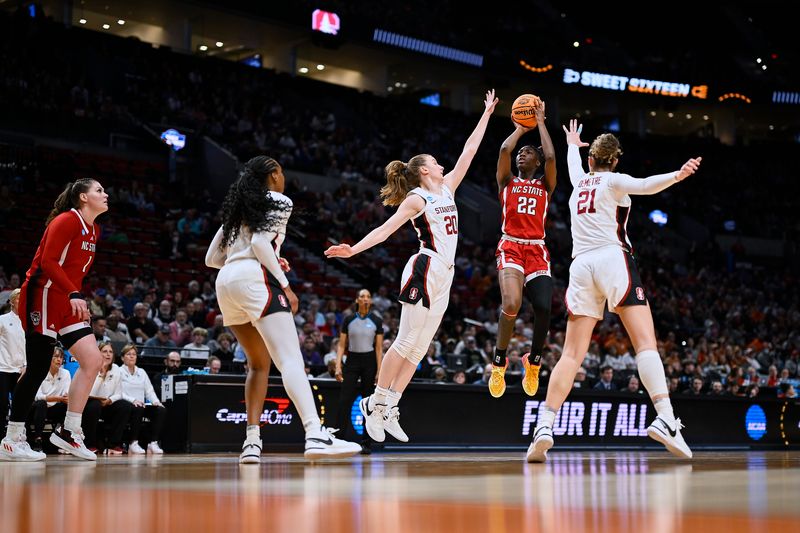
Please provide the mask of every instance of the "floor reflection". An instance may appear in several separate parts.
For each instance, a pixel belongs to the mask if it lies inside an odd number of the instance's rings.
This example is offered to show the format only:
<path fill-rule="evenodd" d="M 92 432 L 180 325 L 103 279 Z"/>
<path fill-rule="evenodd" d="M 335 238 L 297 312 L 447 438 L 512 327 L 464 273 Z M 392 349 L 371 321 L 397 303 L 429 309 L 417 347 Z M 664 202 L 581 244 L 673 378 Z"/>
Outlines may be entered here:
<path fill-rule="evenodd" d="M 297 457 L 269 456 L 263 465 L 239 465 L 233 456 L 168 456 L 161 458 L 112 458 L 96 464 L 58 458 L 45 464 L 0 463 L 0 512 L 3 533 L 112 531 L 116 533 L 131 531 L 198 533 L 207 531 L 284 532 L 363 532 L 454 531 L 458 533 L 508 531 L 629 531 L 661 533 L 725 528 L 726 532 L 800 529 L 800 467 L 796 455 L 780 452 L 699 454 L 692 463 L 678 462 L 661 453 L 556 453 L 546 465 L 528 465 L 521 460 L 521 454 L 411 454 L 377 455 L 348 462 L 309 465 Z"/>

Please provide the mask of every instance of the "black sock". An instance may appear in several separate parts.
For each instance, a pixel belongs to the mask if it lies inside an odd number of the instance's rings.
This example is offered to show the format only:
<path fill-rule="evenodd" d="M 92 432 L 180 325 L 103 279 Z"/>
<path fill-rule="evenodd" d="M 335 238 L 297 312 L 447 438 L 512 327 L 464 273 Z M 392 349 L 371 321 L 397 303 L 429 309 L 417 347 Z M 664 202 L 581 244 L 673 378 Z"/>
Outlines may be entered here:
<path fill-rule="evenodd" d="M 10 416 L 10 421 L 17 422 L 25 422 L 35 399 L 36 392 L 48 374 L 56 340 L 37 333 L 26 333 L 26 360 L 27 364 L 26 371 L 16 385 L 14 393 Z"/>
<path fill-rule="evenodd" d="M 535 355 L 533 353 L 529 353 L 531 354 L 528 354 L 528 360 L 530 365 L 537 366 L 541 365 L 541 354 Z"/>
<path fill-rule="evenodd" d="M 506 355 L 507 349 L 503 349 L 495 348 L 494 356 L 492 362 L 493 365 L 496 366 L 504 367 L 506 363 Z"/>

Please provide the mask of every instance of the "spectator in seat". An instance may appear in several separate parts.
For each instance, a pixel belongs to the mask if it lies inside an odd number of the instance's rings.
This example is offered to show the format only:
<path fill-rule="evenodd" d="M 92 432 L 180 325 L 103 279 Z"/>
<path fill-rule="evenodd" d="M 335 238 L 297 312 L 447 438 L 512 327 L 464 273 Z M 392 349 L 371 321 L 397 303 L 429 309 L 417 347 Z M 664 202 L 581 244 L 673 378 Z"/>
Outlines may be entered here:
<path fill-rule="evenodd" d="M 148 309 L 146 305 L 140 302 L 135 305 L 133 309 L 134 316 L 129 319 L 127 324 L 129 333 L 136 344 L 144 344 L 148 340 L 156 335 L 158 330 L 158 325 L 151 319 L 147 318 Z"/>
<path fill-rule="evenodd" d="M 726 395 L 722 384 L 720 380 L 715 380 L 711 382 L 711 387 L 708 393 L 709 396 L 721 396 Z"/>
<path fill-rule="evenodd" d="M 307 336 L 304 341 L 301 350 L 302 355 L 305 362 L 306 366 L 322 366 L 323 362 L 322 358 L 317 348 L 316 342 L 312 336 Z"/>
<path fill-rule="evenodd" d="M 637 376 L 633 375 L 628 378 L 627 385 L 625 390 L 630 393 L 637 394 L 644 394 L 640 386 L 640 382 Z"/>
<path fill-rule="evenodd" d="M 171 351 L 164 359 L 164 369 L 153 377 L 152 383 L 155 390 L 160 397 L 161 390 L 161 383 L 168 375 L 177 375 L 181 374 L 181 357 L 179 352 L 175 351 Z"/>
<path fill-rule="evenodd" d="M 594 390 L 613 391 L 617 390 L 616 386 L 613 382 L 614 373 L 614 369 L 609 366 L 603 366 L 600 370 L 600 379 L 593 388 Z"/>
<path fill-rule="evenodd" d="M 106 316 L 107 312 L 107 305 L 106 301 L 107 291 L 103 288 L 99 288 L 94 291 L 93 298 L 88 303 L 89 311 L 92 316 Z"/>
<path fill-rule="evenodd" d="M 175 317 L 172 308 L 172 303 L 167 299 L 161 301 L 157 309 L 151 318 L 159 327 L 165 324 L 169 324 L 173 321 Z"/>
<path fill-rule="evenodd" d="M 218 349 L 214 351 L 212 355 L 216 357 L 226 364 L 232 363 L 234 357 L 235 348 L 234 343 L 234 337 L 227 333 L 221 333 L 217 339 Z"/>
<path fill-rule="evenodd" d="M 92 327 L 95 338 L 98 343 L 103 342 L 110 342 L 110 339 L 106 333 L 107 325 L 106 317 L 102 316 L 93 316 L 92 321 Z"/>
<path fill-rule="evenodd" d="M 698 377 L 695 377 L 692 382 L 691 388 L 687 393 L 693 395 L 698 395 L 702 394 L 702 390 L 704 384 L 702 379 Z"/>
<path fill-rule="evenodd" d="M 133 316 L 134 314 L 135 305 L 141 301 L 135 294 L 134 284 L 128 283 L 124 285 L 122 296 L 121 294 L 118 299 L 122 305 L 122 309 L 124 316 L 129 318 Z"/>
<path fill-rule="evenodd" d="M 578 368 L 573 384 L 573 388 L 580 389 L 584 389 L 588 388 L 586 382 L 587 372 L 585 368 L 581 366 Z"/>
<path fill-rule="evenodd" d="M 94 384 L 84 411 L 82 422 L 87 447 L 94 450 L 98 448 L 97 429 L 100 417 L 108 423 L 107 451 L 109 455 L 119 455 L 125 452 L 122 447 L 123 432 L 129 421 L 133 406 L 130 402 L 122 398 L 121 371 L 114 363 L 114 353 L 112 345 L 105 341 L 98 346 L 103 358 L 103 364 Z"/>
<path fill-rule="evenodd" d="M 193 326 L 188 321 L 188 316 L 186 312 L 180 309 L 175 316 L 175 320 L 169 324 L 170 330 L 170 338 L 178 347 L 182 347 L 191 342 Z"/>
<path fill-rule="evenodd" d="M 136 366 L 138 355 L 136 347 L 132 345 L 127 345 L 121 351 L 123 364 L 121 368 L 121 376 L 122 398 L 130 402 L 133 406 L 130 419 L 131 427 L 131 441 L 128 449 L 129 453 L 138 455 L 147 453 L 156 454 L 164 454 L 158 442 L 163 426 L 166 414 L 166 409 L 158 398 L 148 377 L 144 370 Z M 139 440 L 143 418 L 145 414 L 151 422 L 151 441 L 147 446 L 147 451 L 140 445 Z"/>
<path fill-rule="evenodd" d="M 492 374 L 492 367 L 491 362 L 485 366 L 481 379 L 473 382 L 474 385 L 484 386 L 488 387 L 489 380 Z"/>
<path fill-rule="evenodd" d="M 208 334 L 206 329 L 201 327 L 197 327 L 192 330 L 192 343 L 186 345 L 181 352 L 181 358 L 198 359 L 207 359 L 210 354 L 210 350 L 206 343 L 207 342 Z"/>
<path fill-rule="evenodd" d="M 206 365 L 207 370 L 208 368 L 208 373 L 215 375 L 220 374 L 222 365 L 221 361 L 217 356 L 211 355 L 208 359 Z"/>
<path fill-rule="evenodd" d="M 155 336 L 149 339 L 144 345 L 142 353 L 143 356 L 162 356 L 177 348 L 170 338 L 171 329 L 167 324 L 163 324 L 158 330 Z"/>
<path fill-rule="evenodd" d="M 121 343 L 131 343 L 132 341 L 128 333 L 127 325 L 121 322 L 120 323 L 119 311 L 112 310 L 110 314 L 106 319 L 106 324 L 105 333 L 110 342 Z"/>
<path fill-rule="evenodd" d="M 34 435 L 33 448 L 38 451 L 42 451 L 43 433 L 45 422 L 49 419 L 54 425 L 63 423 L 67 412 L 68 394 L 71 382 L 71 374 L 62 367 L 64 360 L 64 354 L 61 348 L 56 347 L 52 357 L 49 372 L 45 379 L 40 386 L 36 394 L 30 417 L 34 427 Z"/>

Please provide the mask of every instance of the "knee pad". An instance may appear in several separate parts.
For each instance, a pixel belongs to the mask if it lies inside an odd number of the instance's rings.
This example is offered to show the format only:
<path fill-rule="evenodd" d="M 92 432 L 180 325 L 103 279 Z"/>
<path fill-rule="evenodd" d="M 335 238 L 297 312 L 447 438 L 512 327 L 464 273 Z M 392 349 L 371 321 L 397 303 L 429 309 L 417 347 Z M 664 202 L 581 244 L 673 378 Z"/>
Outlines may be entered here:
<path fill-rule="evenodd" d="M 405 358 L 415 366 L 419 365 L 419 364 L 424 357 L 427 350 L 423 350 L 415 346 L 411 351 L 411 353 Z"/>
<path fill-rule="evenodd" d="M 530 280 L 525 286 L 526 295 L 535 311 L 542 311 L 549 312 L 552 305 L 553 281 L 551 277 L 542 275 Z"/>
<path fill-rule="evenodd" d="M 404 339 L 396 339 L 390 348 L 393 349 L 402 357 L 408 360 L 414 347 L 408 340 Z"/>

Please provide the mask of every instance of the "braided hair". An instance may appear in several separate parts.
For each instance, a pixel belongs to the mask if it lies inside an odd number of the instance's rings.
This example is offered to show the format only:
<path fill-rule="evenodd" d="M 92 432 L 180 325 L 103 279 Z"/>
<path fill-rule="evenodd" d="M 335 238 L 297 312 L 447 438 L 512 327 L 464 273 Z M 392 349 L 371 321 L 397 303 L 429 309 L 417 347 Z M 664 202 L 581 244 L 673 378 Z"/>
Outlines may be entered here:
<path fill-rule="evenodd" d="M 270 195 L 266 184 L 269 176 L 280 168 L 278 162 L 272 158 L 265 156 L 257 156 L 245 163 L 236 181 L 230 186 L 222 205 L 223 238 L 220 247 L 224 249 L 235 241 L 244 225 L 253 233 L 271 230 L 285 217 L 285 213 L 291 210 L 291 206 L 285 202 L 276 200 Z"/>

